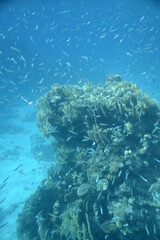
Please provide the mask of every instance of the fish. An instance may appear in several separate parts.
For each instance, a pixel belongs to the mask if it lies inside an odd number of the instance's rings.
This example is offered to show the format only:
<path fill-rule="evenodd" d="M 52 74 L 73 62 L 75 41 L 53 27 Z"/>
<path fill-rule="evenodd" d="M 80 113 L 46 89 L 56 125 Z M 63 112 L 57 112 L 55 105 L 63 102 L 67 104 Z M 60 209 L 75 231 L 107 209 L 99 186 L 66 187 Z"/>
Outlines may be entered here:
<path fill-rule="evenodd" d="M 148 182 L 148 180 L 141 175 L 140 176 L 140 177 L 143 181 Z"/>
<path fill-rule="evenodd" d="M 149 237 L 150 233 L 147 225 L 146 223 L 145 228 L 146 232 Z"/>
<path fill-rule="evenodd" d="M 7 182 L 6 182 L 0 186 L 0 190 L 4 188 Z"/>
<path fill-rule="evenodd" d="M 71 140 L 73 137 L 74 136 L 69 136 L 66 140 L 67 142 Z"/>
<path fill-rule="evenodd" d="M 91 140 L 89 137 L 85 136 L 84 137 L 82 140 L 82 142 L 86 142 Z"/>
<path fill-rule="evenodd" d="M 8 223 L 7 221 L 7 223 L 0 225 L 0 229 L 1 228 L 5 227 Z"/>
<path fill-rule="evenodd" d="M 119 219 L 119 218 L 120 217 L 116 216 L 112 218 L 112 221 L 115 221 Z"/>
<path fill-rule="evenodd" d="M 154 223 L 153 224 L 153 231 L 155 235 L 157 231 L 156 232 L 156 227 Z"/>
<path fill-rule="evenodd" d="M 3 203 L 6 198 L 3 198 L 0 202 L 0 204 Z"/>
<path fill-rule="evenodd" d="M 17 145 L 15 145 L 14 148 L 17 149 L 23 149 L 25 148 Z"/>
<path fill-rule="evenodd" d="M 19 164 L 14 170 L 15 171 L 17 171 L 22 165 L 23 164 Z"/>
<path fill-rule="evenodd" d="M 100 206 L 100 212 L 102 216 L 103 214 L 103 209 L 101 205 Z"/>
<path fill-rule="evenodd" d="M 100 126 L 108 126 L 108 124 L 104 123 L 99 123 Z"/>
<path fill-rule="evenodd" d="M 33 44 L 34 43 L 35 43 L 32 37 L 33 36 L 29 36 L 29 37 Z"/>
<path fill-rule="evenodd" d="M 9 175 L 3 182 L 3 183 L 7 182 L 8 178 L 9 180 Z"/>
<path fill-rule="evenodd" d="M 156 158 L 154 158 L 155 161 L 159 163 L 160 163 L 160 160 Z"/>
<path fill-rule="evenodd" d="M 118 177 L 120 177 L 122 172 L 122 170 L 120 170 L 118 174 Z"/>
<path fill-rule="evenodd" d="M 68 57 L 70 56 L 65 52 L 63 50 L 62 54 Z"/>
<path fill-rule="evenodd" d="M 10 48 L 14 51 L 18 52 L 19 54 L 20 52 L 21 51 L 17 48 L 11 46 Z"/>
<path fill-rule="evenodd" d="M 19 170 L 19 173 L 23 175 L 25 174 L 23 170 Z"/>
<path fill-rule="evenodd" d="M 74 135 L 78 135 L 79 134 L 71 130 L 69 130 L 67 131 Z"/>

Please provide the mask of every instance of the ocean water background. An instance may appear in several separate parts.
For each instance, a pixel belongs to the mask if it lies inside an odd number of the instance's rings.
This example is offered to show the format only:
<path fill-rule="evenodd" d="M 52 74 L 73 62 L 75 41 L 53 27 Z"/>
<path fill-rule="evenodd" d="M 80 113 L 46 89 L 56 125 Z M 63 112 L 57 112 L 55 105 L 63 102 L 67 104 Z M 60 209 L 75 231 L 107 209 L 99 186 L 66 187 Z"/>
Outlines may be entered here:
<path fill-rule="evenodd" d="M 35 190 L 45 176 L 48 168 L 55 159 L 51 150 L 47 156 L 46 149 L 50 143 L 43 139 L 37 128 L 36 121 L 36 99 L 49 90 L 52 84 L 82 84 L 89 81 L 95 84 L 104 83 L 109 74 L 120 74 L 124 80 L 132 81 L 160 103 L 160 44 L 160 1 L 152 0 L 133 1 L 129 0 L 85 1 L 30 1 L 0 1 L 0 120 L 0 240 L 16 240 L 16 219 L 23 206 L 24 202 Z"/>

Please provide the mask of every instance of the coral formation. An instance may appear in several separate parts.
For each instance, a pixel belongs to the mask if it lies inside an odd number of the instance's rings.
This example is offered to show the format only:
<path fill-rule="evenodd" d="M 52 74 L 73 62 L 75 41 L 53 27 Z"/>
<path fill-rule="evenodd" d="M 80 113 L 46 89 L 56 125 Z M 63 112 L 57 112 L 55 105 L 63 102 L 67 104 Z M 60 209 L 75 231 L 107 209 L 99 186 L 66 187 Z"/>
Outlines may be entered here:
<path fill-rule="evenodd" d="M 112 75 L 104 85 L 93 86 L 90 82 L 81 87 L 77 86 L 64 86 L 54 85 L 51 90 L 39 99 L 37 103 L 38 111 L 37 117 L 40 131 L 53 142 L 53 148 L 56 155 L 57 165 L 49 169 L 47 178 L 25 204 L 24 208 L 18 219 L 17 235 L 19 240 L 50 240 L 54 239 L 61 240 L 93 240 L 110 239 L 125 240 L 160 239 L 160 147 L 160 111 L 156 102 L 143 93 L 134 83 L 124 81 L 117 75 Z"/>

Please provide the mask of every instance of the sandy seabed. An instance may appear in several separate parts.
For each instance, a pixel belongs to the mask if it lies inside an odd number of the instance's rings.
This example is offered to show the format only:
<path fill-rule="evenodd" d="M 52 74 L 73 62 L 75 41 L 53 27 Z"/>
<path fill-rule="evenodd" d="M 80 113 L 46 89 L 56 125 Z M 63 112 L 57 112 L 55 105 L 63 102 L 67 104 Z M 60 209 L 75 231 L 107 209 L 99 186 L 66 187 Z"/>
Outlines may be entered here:
<path fill-rule="evenodd" d="M 0 239 L 5 240 L 16 240 L 17 218 L 23 207 L 26 200 L 37 188 L 46 175 L 47 174 L 47 170 L 51 165 L 52 163 L 43 160 L 39 161 L 36 159 L 31 151 L 32 143 L 32 138 L 40 135 L 39 131 L 36 124 L 36 113 L 34 107 L 28 105 L 25 107 L 21 107 L 16 110 L 16 118 L 6 119 L 8 121 L 13 125 L 13 128 L 9 130 L 6 127 L 5 133 L 0 135 L 0 201 Z M 32 113 L 33 110 L 33 120 L 25 121 L 26 116 L 28 116 L 28 113 Z"/>

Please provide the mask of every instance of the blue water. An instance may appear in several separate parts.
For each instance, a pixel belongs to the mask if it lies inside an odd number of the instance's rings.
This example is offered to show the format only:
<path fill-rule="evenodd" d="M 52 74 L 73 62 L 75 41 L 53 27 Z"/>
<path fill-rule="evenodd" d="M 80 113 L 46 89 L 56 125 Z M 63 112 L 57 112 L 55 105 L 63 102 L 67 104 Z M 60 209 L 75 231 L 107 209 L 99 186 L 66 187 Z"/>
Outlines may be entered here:
<path fill-rule="evenodd" d="M 91 81 L 95 83 L 105 82 L 107 74 L 118 73 L 125 79 L 136 82 L 139 86 L 155 90 L 160 83 L 159 62 L 160 51 L 159 46 L 160 33 L 159 29 L 160 21 L 160 14 L 159 16 L 160 5 L 159 1 L 150 0 L 146 1 L 135 1 L 125 0 L 121 1 L 108 1 L 77 1 L 37 1 L 34 4 L 30 1 L 1 1 L 0 20 L 0 42 L 1 50 L 0 54 L 1 66 L 1 87 L 4 87 L 2 99 L 5 101 L 5 97 L 21 103 L 19 98 L 14 98 L 16 94 L 24 95 L 29 98 L 34 99 L 42 93 L 54 83 L 58 83 L 62 84 L 71 83 L 76 84 L 79 80 L 86 81 Z M 11 47 L 15 47 L 18 51 L 11 49 Z M 9 82 L 9 80 L 14 82 L 16 86 Z M 21 59 L 19 55 L 23 55 Z"/>
<path fill-rule="evenodd" d="M 137 0 L 133 1 L 129 0 L 103 0 L 99 1 L 94 0 L 82 1 L 75 0 L 61 1 L 43 1 L 18 0 L 16 1 L 0 1 L 0 105 L 1 117 L 0 122 L 1 126 L 0 133 L 1 166 L 5 166 L 3 170 L 6 174 L 0 181 L 2 183 L 4 179 L 8 176 L 5 164 L 5 160 L 10 161 L 10 156 L 6 159 L 3 156 L 5 150 L 9 150 L 9 146 L 6 149 L 7 140 L 11 149 L 14 139 L 21 133 L 21 138 L 17 144 L 23 143 L 23 138 L 28 133 L 28 143 L 30 147 L 32 135 L 37 134 L 35 115 L 36 111 L 35 104 L 37 98 L 49 90 L 52 84 L 56 83 L 63 84 L 82 84 L 89 81 L 95 84 L 104 83 L 108 75 L 113 74 L 119 74 L 125 80 L 131 81 L 137 84 L 142 90 L 147 92 L 150 96 L 160 102 L 160 10 L 160 1 L 152 0 Z M 9 193 L 3 188 L 1 193 L 5 195 L 5 199 L 0 206 L 2 212 L 8 203 L 3 207 Z M 28 115 L 32 116 L 30 120 L 32 124 L 28 126 L 27 119 Z M 26 154 L 26 145 L 24 142 L 23 146 L 24 150 L 23 154 Z M 0 219 L 1 225 L 5 224 L 4 219 Z M 2 236 L 4 240 L 11 238 Z M 15 240 L 12 235 L 11 239 Z"/>

